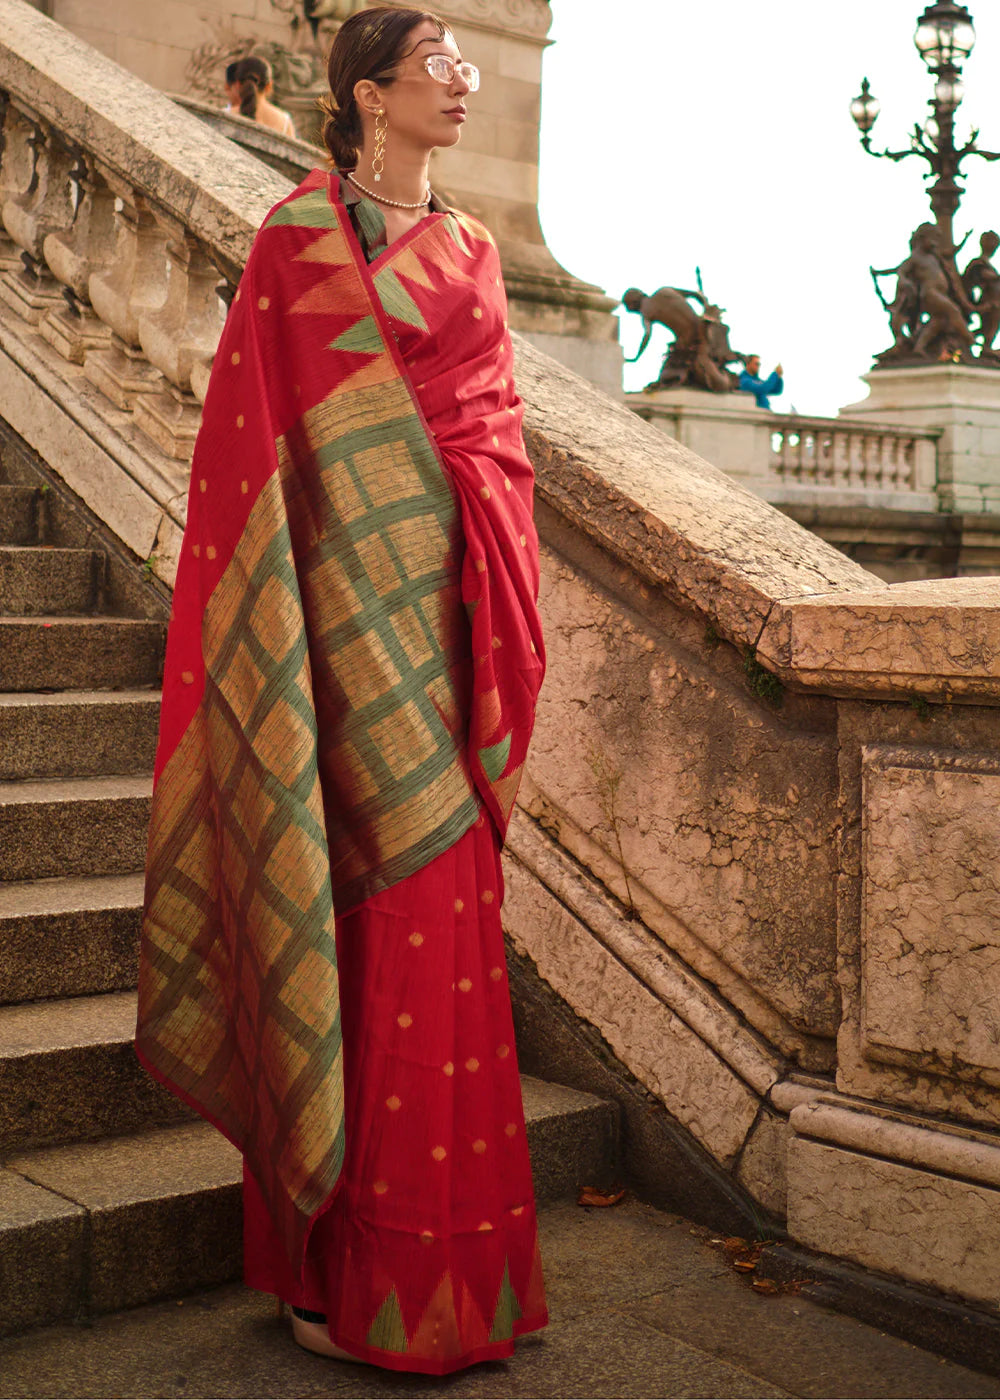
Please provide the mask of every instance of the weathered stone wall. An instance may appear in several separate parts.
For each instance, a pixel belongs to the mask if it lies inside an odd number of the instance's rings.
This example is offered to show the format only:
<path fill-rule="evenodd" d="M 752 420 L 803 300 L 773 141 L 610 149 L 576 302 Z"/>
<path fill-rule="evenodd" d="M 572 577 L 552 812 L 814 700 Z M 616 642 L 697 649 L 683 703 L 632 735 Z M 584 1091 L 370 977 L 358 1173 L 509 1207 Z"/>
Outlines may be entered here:
<path fill-rule="evenodd" d="M 278 42 L 288 42 L 288 19 L 268 0 L 156 0 L 155 5 L 144 0 L 49 0 L 47 12 L 59 23 L 146 82 L 162 90 L 180 92 L 188 90 L 187 69 L 193 50 L 217 37 L 220 28 Z M 221 71 L 219 77 L 219 106 L 225 105 Z"/>
<path fill-rule="evenodd" d="M 997 1310 L 995 1259 L 1000 1248 L 1000 1067 L 995 1010 L 1000 1004 L 1000 830 L 994 819 L 1000 764 L 1000 580 L 974 579 L 886 586 L 717 470 L 521 340 L 516 359 L 528 448 L 536 468 L 550 669 L 527 779 L 509 838 L 506 926 L 522 956 L 710 1158 L 805 1243 L 918 1282 L 931 1282 Z M 174 570 L 190 444 L 219 328 L 219 285 L 233 292 L 256 224 L 289 183 L 14 0 L 0 0 L 0 105 L 4 110 L 0 189 L 0 387 L 11 424 L 165 583 Z"/>

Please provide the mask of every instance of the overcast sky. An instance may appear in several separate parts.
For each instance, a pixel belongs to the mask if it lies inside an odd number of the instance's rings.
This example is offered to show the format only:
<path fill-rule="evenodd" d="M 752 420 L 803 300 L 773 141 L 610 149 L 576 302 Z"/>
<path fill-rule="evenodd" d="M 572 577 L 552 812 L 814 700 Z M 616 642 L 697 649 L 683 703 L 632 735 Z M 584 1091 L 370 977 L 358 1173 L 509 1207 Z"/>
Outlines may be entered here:
<path fill-rule="evenodd" d="M 774 407 L 829 415 L 867 393 L 858 377 L 891 339 L 867 269 L 894 266 L 906 256 L 911 229 L 930 215 L 921 160 L 877 161 L 864 154 L 847 108 L 866 74 L 883 109 L 872 135 L 876 147 L 904 148 L 913 124 L 926 116 L 933 81 L 911 41 L 924 0 L 768 0 L 767 4 L 738 0 L 552 0 L 553 23 L 544 65 L 540 211 L 548 245 L 566 269 L 620 297 L 626 287 L 692 286 L 700 264 L 707 295 L 725 307 L 735 349 L 762 353 L 766 371 L 780 358 L 786 367 L 786 393 Z M 957 114 L 957 133 L 964 140 L 971 124 L 981 126 L 980 146 L 1000 151 L 1000 2 L 972 0 L 978 43 L 965 69 L 966 97 Z M 957 239 L 974 230 L 959 263 L 978 252 L 979 233 L 1000 224 L 1000 165 L 969 159 L 967 192 L 956 220 Z M 656 376 L 668 335 L 661 331 L 638 365 L 626 368 L 626 387 L 638 388 Z M 626 315 L 621 336 L 627 355 L 635 352 L 642 332 L 638 318 Z M 892 278 L 882 284 L 891 300 Z"/>

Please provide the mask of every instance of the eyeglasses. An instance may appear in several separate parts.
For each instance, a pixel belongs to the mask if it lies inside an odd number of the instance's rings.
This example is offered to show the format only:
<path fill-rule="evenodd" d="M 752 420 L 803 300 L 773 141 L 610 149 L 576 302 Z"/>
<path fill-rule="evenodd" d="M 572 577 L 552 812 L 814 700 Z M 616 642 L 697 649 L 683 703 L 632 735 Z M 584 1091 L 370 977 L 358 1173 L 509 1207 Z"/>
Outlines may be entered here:
<path fill-rule="evenodd" d="M 473 64 L 466 62 L 456 62 L 445 54 L 431 54 L 424 61 L 423 66 L 433 80 L 449 87 L 454 81 L 457 74 L 467 85 L 470 92 L 476 92 L 480 85 L 480 70 Z"/>

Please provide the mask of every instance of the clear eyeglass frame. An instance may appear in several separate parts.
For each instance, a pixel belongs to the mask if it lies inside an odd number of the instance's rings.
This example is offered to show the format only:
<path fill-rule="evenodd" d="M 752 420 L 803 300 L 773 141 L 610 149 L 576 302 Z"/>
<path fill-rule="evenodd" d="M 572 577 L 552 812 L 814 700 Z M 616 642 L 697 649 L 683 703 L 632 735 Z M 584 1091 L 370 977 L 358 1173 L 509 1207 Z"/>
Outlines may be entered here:
<path fill-rule="evenodd" d="M 445 54 L 431 54 L 424 59 L 423 66 L 432 79 L 443 85 L 451 85 L 454 81 L 456 74 L 467 84 L 470 92 L 476 92 L 480 86 L 480 70 L 473 64 L 466 62 L 456 62 Z"/>

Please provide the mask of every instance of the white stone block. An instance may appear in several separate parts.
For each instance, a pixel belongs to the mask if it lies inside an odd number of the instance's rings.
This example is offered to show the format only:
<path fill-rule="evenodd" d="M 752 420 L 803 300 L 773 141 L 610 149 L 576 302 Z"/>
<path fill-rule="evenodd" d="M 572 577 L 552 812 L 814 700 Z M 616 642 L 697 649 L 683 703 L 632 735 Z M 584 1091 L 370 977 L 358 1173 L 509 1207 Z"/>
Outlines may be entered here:
<path fill-rule="evenodd" d="M 902 1278 L 977 1300 L 1000 1311 L 1000 1142 L 925 1120 L 923 1127 L 859 1105 L 852 1110 L 819 1102 L 793 1110 L 788 1158 L 788 1227 L 793 1239 L 806 1246 Z"/>

